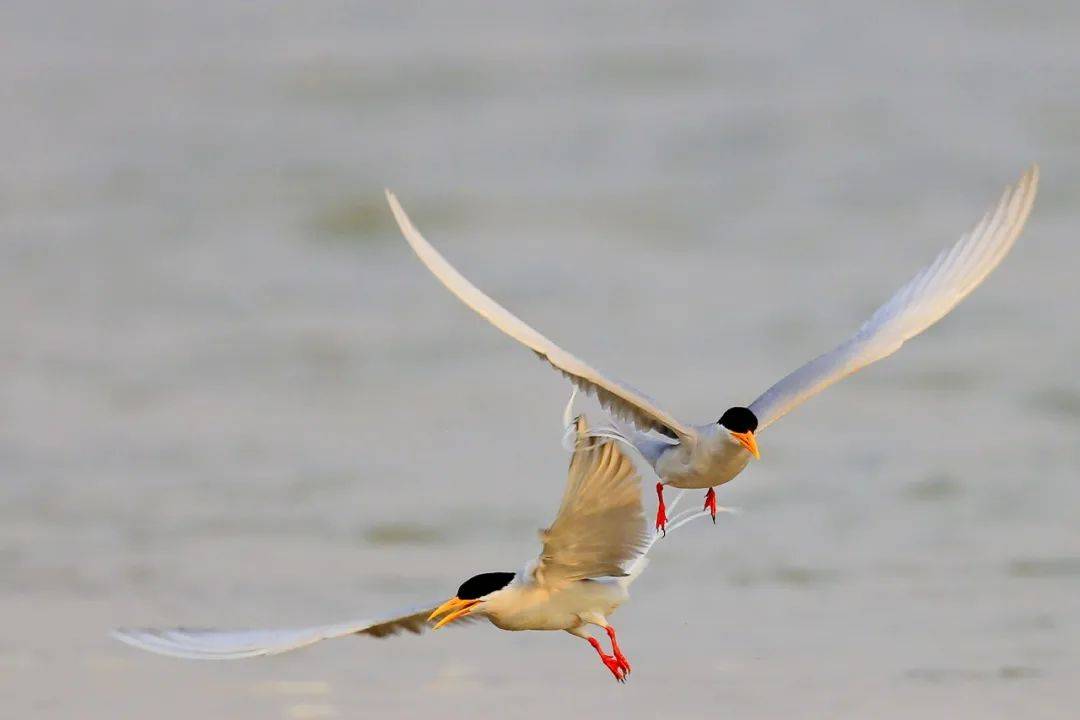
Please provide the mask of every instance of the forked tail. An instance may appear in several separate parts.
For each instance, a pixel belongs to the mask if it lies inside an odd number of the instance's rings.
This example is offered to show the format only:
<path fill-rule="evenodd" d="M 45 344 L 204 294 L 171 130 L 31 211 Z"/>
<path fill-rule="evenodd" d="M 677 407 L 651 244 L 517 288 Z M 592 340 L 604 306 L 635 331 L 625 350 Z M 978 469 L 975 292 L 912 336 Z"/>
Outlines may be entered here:
<path fill-rule="evenodd" d="M 651 538 L 641 553 L 626 569 L 627 575 L 618 579 L 619 584 L 625 588 L 630 586 L 645 569 L 649 562 L 647 555 L 651 549 L 660 538 L 665 536 L 659 532 L 654 532 Z M 672 516 L 667 525 L 667 535 L 700 517 L 710 517 L 709 512 L 703 509 L 699 510 L 689 508 Z M 674 510 L 687 491 L 682 489 L 668 507 L 670 511 Z"/>

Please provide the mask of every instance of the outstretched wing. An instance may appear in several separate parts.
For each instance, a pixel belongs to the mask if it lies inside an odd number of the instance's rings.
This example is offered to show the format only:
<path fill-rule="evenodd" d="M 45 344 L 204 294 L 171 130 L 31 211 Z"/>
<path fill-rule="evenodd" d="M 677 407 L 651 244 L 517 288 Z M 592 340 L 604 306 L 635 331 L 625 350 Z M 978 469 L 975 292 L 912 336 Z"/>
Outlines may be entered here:
<path fill-rule="evenodd" d="M 1013 188 L 1007 188 L 998 205 L 952 247 L 941 252 L 934 262 L 920 272 L 874 313 L 851 338 L 829 352 L 810 361 L 775 384 L 750 405 L 762 429 L 834 383 L 870 364 L 894 353 L 907 340 L 922 332 L 945 315 L 982 282 L 1007 254 L 1023 228 L 1033 204 L 1038 184 L 1038 167 L 1033 165 Z"/>
<path fill-rule="evenodd" d="M 609 576 L 620 577 L 627 575 L 627 566 L 644 552 L 649 540 L 641 499 L 640 476 L 628 453 L 628 444 L 609 438 L 590 437 L 584 420 L 581 416 L 576 420 L 577 444 L 571 460 L 566 487 L 558 513 L 550 527 L 541 532 L 542 549 L 534 571 L 534 579 L 539 585 L 554 586 L 568 581 Z"/>
<path fill-rule="evenodd" d="M 311 645 L 323 640 L 353 635 L 367 635 L 379 638 L 394 635 L 402 631 L 420 633 L 426 626 L 426 618 L 439 604 L 407 609 L 380 618 L 305 628 L 240 630 L 186 629 L 117 629 L 111 634 L 118 640 L 137 648 L 162 655 L 191 659 L 226 660 L 279 654 Z"/>
<path fill-rule="evenodd" d="M 506 334 L 528 347 L 562 373 L 583 391 L 594 393 L 602 406 L 618 418 L 632 423 L 642 430 L 657 430 L 685 441 L 697 438 L 694 429 L 681 423 L 641 392 L 625 384 L 606 376 L 575 356 L 561 348 L 508 311 L 462 276 L 449 262 L 426 241 L 412 223 L 393 193 L 387 191 L 386 195 L 395 218 L 405 238 L 419 258 L 444 285 L 465 304 Z"/>

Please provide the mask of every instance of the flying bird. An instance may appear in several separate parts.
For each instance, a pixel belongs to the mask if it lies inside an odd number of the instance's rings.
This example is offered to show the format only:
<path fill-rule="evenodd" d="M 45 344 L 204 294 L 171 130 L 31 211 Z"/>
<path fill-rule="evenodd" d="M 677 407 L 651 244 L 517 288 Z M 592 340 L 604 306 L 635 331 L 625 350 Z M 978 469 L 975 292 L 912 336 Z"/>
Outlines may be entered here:
<path fill-rule="evenodd" d="M 782 378 L 747 406 L 730 406 L 716 422 L 699 425 L 686 424 L 639 390 L 604 373 L 559 346 L 511 313 L 463 277 L 417 230 L 392 192 L 387 191 L 388 202 L 402 233 L 421 261 L 456 297 L 496 327 L 535 352 L 584 392 L 593 393 L 614 419 L 632 427 L 621 429 L 658 474 L 656 527 L 663 532 L 667 522 L 664 487 L 707 489 L 704 507 L 716 518 L 716 487 L 735 478 L 753 458 L 761 458 L 756 435 L 777 420 L 835 382 L 897 351 L 906 340 L 918 335 L 949 312 L 987 277 L 1006 255 L 1023 228 L 1033 204 L 1038 184 L 1038 167 L 1033 165 L 1012 188 L 1007 188 L 998 204 L 952 247 L 946 249 L 878 308 L 851 337 Z"/>
<path fill-rule="evenodd" d="M 485 618 L 501 630 L 563 630 L 588 642 L 617 681 L 624 682 L 632 669 L 607 618 L 629 598 L 629 587 L 647 565 L 646 555 L 658 536 L 646 524 L 641 498 L 640 475 L 631 456 L 635 451 L 623 440 L 589 435 L 583 416 L 576 419 L 576 443 L 561 504 L 552 525 L 540 532 L 541 554 L 517 571 L 480 573 L 463 582 L 453 597 L 441 604 L 431 603 L 370 619 L 307 628 L 230 631 L 185 629 L 120 629 L 112 633 L 118 640 L 144 650 L 178 658 L 224 660 L 279 654 L 329 639 L 353 635 L 390 636 L 403 630 L 418 633 L 430 623 L 436 629 L 458 621 Z M 673 519 L 671 529 L 704 515 L 703 511 L 685 511 Z M 609 637 L 610 654 L 589 631 L 590 626 L 599 627 Z"/>

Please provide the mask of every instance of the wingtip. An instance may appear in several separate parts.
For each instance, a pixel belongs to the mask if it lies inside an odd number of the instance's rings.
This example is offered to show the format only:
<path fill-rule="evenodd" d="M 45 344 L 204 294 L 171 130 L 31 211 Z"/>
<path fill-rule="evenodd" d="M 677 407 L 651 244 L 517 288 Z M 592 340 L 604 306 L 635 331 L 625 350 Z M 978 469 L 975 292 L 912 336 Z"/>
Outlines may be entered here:
<path fill-rule="evenodd" d="M 583 413 L 578 415 L 573 419 L 572 424 L 575 433 L 574 448 L 575 451 L 592 449 L 601 444 L 602 441 L 591 435 L 588 423 Z"/>
<path fill-rule="evenodd" d="M 1028 196 L 1030 199 L 1035 195 L 1038 189 L 1040 174 L 1040 168 L 1037 162 L 1032 162 L 1025 170 L 1016 183 L 1006 188 L 1006 193 Z"/>
<path fill-rule="evenodd" d="M 1032 162 L 1016 186 L 1013 192 L 1021 198 L 1020 223 L 1021 229 L 1026 222 L 1035 202 L 1035 198 L 1038 192 L 1040 173 L 1040 168 L 1037 162 Z"/>
<path fill-rule="evenodd" d="M 418 247 L 422 247 L 427 246 L 427 243 L 422 237 L 403 208 L 394 192 L 385 188 L 386 197 L 392 214 L 405 240 L 419 253 Z"/>
<path fill-rule="evenodd" d="M 111 639 L 133 648 L 140 649 L 147 649 L 145 645 L 139 641 L 139 636 L 145 635 L 147 631 L 133 628 L 114 628 L 109 631 L 108 635 Z"/>

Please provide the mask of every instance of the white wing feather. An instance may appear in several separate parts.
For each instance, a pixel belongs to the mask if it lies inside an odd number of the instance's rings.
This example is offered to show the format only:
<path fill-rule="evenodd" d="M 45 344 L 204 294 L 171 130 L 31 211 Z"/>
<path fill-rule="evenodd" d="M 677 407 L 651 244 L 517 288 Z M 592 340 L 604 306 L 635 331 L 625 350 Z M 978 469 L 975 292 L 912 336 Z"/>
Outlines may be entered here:
<path fill-rule="evenodd" d="M 446 259 L 427 242 L 412 223 L 393 193 L 386 191 L 388 202 L 403 235 L 421 261 L 462 302 L 503 332 L 528 347 L 562 373 L 583 391 L 594 393 L 602 405 L 616 417 L 632 423 L 643 430 L 651 429 L 674 434 L 684 441 L 696 439 L 696 430 L 677 420 L 644 394 L 630 386 L 608 377 L 575 356 L 564 350 L 518 318 L 476 287 L 457 271 Z"/>
<path fill-rule="evenodd" d="M 895 352 L 907 340 L 922 332 L 944 316 L 983 281 L 1008 253 L 1023 228 L 1032 207 L 1038 186 L 1038 167 L 1033 165 L 1021 178 L 1015 187 L 1006 189 L 998 205 L 952 247 L 941 252 L 936 259 L 899 290 L 869 318 L 853 336 L 829 352 L 810 361 L 775 384 L 752 403 L 750 408 L 758 418 L 760 431 L 805 401 L 841 379 Z"/>
<path fill-rule="evenodd" d="M 408 609 L 379 619 L 363 620 L 305 628 L 248 630 L 178 629 L 119 629 L 112 632 L 113 638 L 137 648 L 162 655 L 180 658 L 217 660 L 238 659 L 278 654 L 308 646 L 323 640 L 359 634 L 382 638 L 403 631 L 419 634 L 426 626 L 426 618 L 437 607 L 438 603 L 427 606 Z"/>

